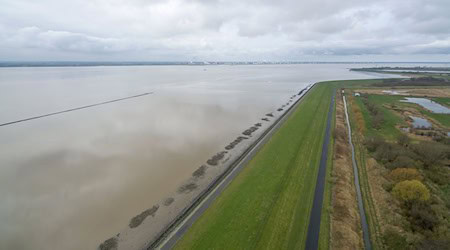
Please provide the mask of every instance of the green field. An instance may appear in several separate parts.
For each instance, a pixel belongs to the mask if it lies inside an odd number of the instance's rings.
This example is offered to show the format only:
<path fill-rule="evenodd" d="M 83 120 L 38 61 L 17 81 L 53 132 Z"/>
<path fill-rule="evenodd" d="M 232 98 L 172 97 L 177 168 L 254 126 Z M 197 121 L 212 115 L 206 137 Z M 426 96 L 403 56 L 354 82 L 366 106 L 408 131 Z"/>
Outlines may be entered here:
<path fill-rule="evenodd" d="M 384 136 L 388 136 L 389 139 L 393 139 L 400 134 L 399 130 L 395 128 L 395 125 L 406 125 L 405 121 L 388 108 L 384 107 L 393 105 L 400 107 L 409 107 L 417 109 L 422 115 L 427 116 L 435 120 L 444 126 L 449 127 L 450 125 L 450 116 L 446 114 L 440 114 L 431 112 L 416 104 L 404 102 L 400 102 L 405 98 L 403 96 L 380 95 L 372 94 L 368 96 L 369 101 L 376 104 L 382 111 L 384 115 L 385 121 L 383 125 L 379 130 L 375 130 L 372 126 L 372 121 L 367 109 L 363 103 L 362 104 L 361 98 L 355 98 L 355 100 L 358 105 L 363 113 L 364 118 L 366 122 L 366 127 L 368 128 L 367 135 L 371 136 L 376 134 L 380 134 Z M 443 105 L 447 105 L 450 100 L 450 98 L 432 98 L 432 100 L 437 102 Z"/>
<path fill-rule="evenodd" d="M 326 125 L 326 120 L 332 93 L 332 83 L 319 83 L 311 90 L 294 112 L 217 199 L 194 224 L 177 244 L 175 249 L 249 249 L 254 248 L 261 249 L 300 249 L 304 247 L 319 163 L 321 151 Z M 330 193 L 325 191 L 324 211 L 320 242 L 321 249 L 328 249 L 329 234 L 328 209 Z M 331 186 L 327 183 L 327 190 Z"/>
<path fill-rule="evenodd" d="M 404 98 L 399 96 L 379 95 L 369 95 L 368 98 L 369 101 L 377 105 L 383 113 L 384 121 L 380 129 L 376 130 L 372 125 L 372 118 L 369 113 L 366 106 L 362 102 L 361 98 L 355 98 L 355 102 L 357 103 L 360 108 L 364 118 L 367 130 L 367 135 L 372 136 L 376 134 L 381 134 L 388 137 L 390 139 L 394 139 L 401 133 L 395 126 L 398 124 L 402 125 L 406 125 L 406 122 L 399 116 L 387 108 L 382 105 L 411 105 L 407 103 L 398 102 Z"/>

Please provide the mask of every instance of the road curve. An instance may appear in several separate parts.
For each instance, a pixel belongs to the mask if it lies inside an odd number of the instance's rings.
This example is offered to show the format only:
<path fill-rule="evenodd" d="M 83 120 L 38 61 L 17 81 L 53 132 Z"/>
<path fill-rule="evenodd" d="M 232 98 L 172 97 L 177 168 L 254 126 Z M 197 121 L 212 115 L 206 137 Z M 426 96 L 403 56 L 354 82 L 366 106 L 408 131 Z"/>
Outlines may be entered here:
<path fill-rule="evenodd" d="M 246 150 L 232 166 L 230 166 L 228 172 L 216 183 L 214 187 L 205 194 L 197 204 L 195 204 L 183 218 L 169 229 L 161 238 L 146 248 L 149 249 L 171 249 L 193 224 L 214 201 L 240 172 L 245 166 L 271 137 L 283 123 L 295 110 L 314 85 L 306 88 L 306 92 L 281 116 L 267 129 L 255 143 Z"/>
<path fill-rule="evenodd" d="M 314 196 L 313 201 L 313 205 L 311 210 L 310 217 L 307 234 L 305 249 L 309 250 L 313 250 L 318 249 L 318 247 L 322 210 L 323 198 L 325 182 L 326 171 L 330 136 L 332 117 L 334 109 L 335 94 L 335 90 L 333 89 L 333 94 L 332 95 L 328 113 L 326 129 L 322 147 L 322 151 L 317 178 Z"/>

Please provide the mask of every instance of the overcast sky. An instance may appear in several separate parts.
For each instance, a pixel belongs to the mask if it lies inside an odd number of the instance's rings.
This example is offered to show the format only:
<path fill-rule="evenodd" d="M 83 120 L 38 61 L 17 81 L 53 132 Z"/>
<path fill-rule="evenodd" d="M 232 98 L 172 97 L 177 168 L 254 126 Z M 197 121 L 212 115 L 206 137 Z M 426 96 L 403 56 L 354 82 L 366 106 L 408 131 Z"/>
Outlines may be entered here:
<path fill-rule="evenodd" d="M 450 61 L 450 0 L 285 0 L 103 0 L 0 0 L 0 61 L 9 60 L 103 60 L 175 61 L 192 60 L 196 61 L 211 60 L 291 60 L 302 61 L 345 60 L 394 61 Z"/>

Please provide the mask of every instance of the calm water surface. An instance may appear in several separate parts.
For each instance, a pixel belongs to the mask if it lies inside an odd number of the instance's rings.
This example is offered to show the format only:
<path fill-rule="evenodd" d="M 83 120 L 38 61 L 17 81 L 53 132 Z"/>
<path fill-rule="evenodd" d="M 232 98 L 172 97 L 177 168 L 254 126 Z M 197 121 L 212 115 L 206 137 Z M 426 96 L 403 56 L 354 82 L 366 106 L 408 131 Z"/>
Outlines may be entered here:
<path fill-rule="evenodd" d="M 428 99 L 424 98 L 414 98 L 406 97 L 404 101 L 403 99 L 402 102 L 408 102 L 417 104 L 435 113 L 446 114 L 450 114 L 450 109 L 438 103 Z"/>
<path fill-rule="evenodd" d="M 432 124 L 426 119 L 414 116 L 410 116 L 410 117 L 413 121 L 413 127 L 416 128 L 431 128 L 432 126 Z"/>
<path fill-rule="evenodd" d="M 259 120 L 265 113 L 273 111 L 287 101 L 291 95 L 313 82 L 324 80 L 358 78 L 373 78 L 373 76 L 346 70 L 356 65 L 326 65 L 233 66 L 160 66 L 29 68 L 0 68 L 0 124 L 15 120 L 148 92 L 153 94 L 133 99 L 8 126 L 0 127 L 0 249 L 93 249 L 127 225 L 130 218 L 156 203 L 174 189 L 210 156 L 220 150 L 245 129 Z"/>

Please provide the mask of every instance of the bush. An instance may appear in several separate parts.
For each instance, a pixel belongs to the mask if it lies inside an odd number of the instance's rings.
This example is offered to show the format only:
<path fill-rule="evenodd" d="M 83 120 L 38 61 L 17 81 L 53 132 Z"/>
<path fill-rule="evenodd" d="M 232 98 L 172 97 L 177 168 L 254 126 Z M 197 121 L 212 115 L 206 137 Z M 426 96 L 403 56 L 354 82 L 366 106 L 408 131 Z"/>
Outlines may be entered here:
<path fill-rule="evenodd" d="M 381 144 L 376 150 L 374 155 L 375 159 L 385 164 L 389 162 L 393 162 L 397 157 L 398 153 L 396 150 L 395 151 L 392 145 L 388 143 L 383 143 L 385 144 Z"/>
<path fill-rule="evenodd" d="M 447 158 L 448 158 L 449 151 L 448 147 L 438 143 L 432 142 L 420 142 L 420 143 L 414 146 L 413 149 L 420 157 L 420 159 L 423 163 L 425 167 L 430 167 L 434 165 L 439 165 L 441 161 Z"/>
<path fill-rule="evenodd" d="M 450 239 L 443 238 L 441 239 L 425 239 L 418 244 L 417 249 L 420 250 L 427 250 L 431 249 L 436 250 L 448 250 L 450 245 Z"/>
<path fill-rule="evenodd" d="M 419 181 L 417 180 L 406 180 L 396 184 L 393 189 L 392 192 L 395 197 L 404 202 L 410 203 L 411 202 L 416 202 L 427 201 L 430 197 L 430 193 L 427 187 Z"/>
<path fill-rule="evenodd" d="M 389 177 L 392 180 L 396 182 L 399 182 L 407 180 L 416 180 L 421 181 L 423 178 L 421 174 L 415 169 L 411 168 L 396 168 L 390 172 Z"/>
<path fill-rule="evenodd" d="M 390 181 L 383 183 L 382 186 L 383 189 L 388 192 L 391 192 L 394 186 L 394 185 L 395 184 Z"/>
<path fill-rule="evenodd" d="M 390 169 L 402 168 L 409 167 L 414 167 L 417 165 L 415 161 L 408 156 L 404 155 L 399 155 L 393 162 L 386 164 L 386 167 Z"/>
<path fill-rule="evenodd" d="M 386 143 L 384 139 L 384 138 L 377 136 L 369 136 L 371 137 L 366 137 L 364 141 L 364 145 L 365 145 L 369 152 L 375 152 L 378 147 Z"/>
<path fill-rule="evenodd" d="M 428 169 L 425 172 L 426 177 L 428 178 L 435 183 L 439 185 L 444 185 L 448 184 L 448 179 L 449 181 L 450 177 L 447 171 L 441 167 L 432 167 Z"/>
<path fill-rule="evenodd" d="M 410 142 L 410 140 L 408 136 L 406 134 L 402 133 L 397 137 L 397 143 L 402 146 L 408 146 Z"/>
<path fill-rule="evenodd" d="M 378 113 L 375 114 L 377 115 L 373 115 L 372 118 L 372 124 L 375 129 L 380 129 L 381 127 L 384 122 L 384 118 L 382 113 L 380 112 Z"/>
<path fill-rule="evenodd" d="M 382 137 L 372 136 L 368 137 L 364 140 L 364 144 L 368 151 L 374 153 L 373 156 L 376 160 L 384 164 L 386 168 L 392 169 L 402 167 L 414 167 L 417 165 L 414 159 L 416 159 L 419 157 L 413 151 L 400 145 L 386 142 Z"/>
<path fill-rule="evenodd" d="M 383 239 L 386 245 L 387 249 L 397 250 L 401 250 L 405 249 L 408 244 L 407 243 L 406 239 L 400 233 L 395 230 L 391 228 L 389 228 L 384 232 L 383 237 Z"/>
<path fill-rule="evenodd" d="M 436 214 L 431 208 L 431 207 L 425 204 L 421 204 L 417 203 L 412 205 L 410 210 L 408 212 L 408 219 L 410 222 L 413 230 L 416 231 L 422 232 L 424 230 L 432 231 L 439 223 L 439 219 Z"/>
<path fill-rule="evenodd" d="M 383 113 L 375 103 L 370 102 L 366 95 L 362 99 L 362 101 L 366 107 L 370 114 L 372 119 L 372 127 L 379 130 L 384 122 L 384 118 Z"/>

